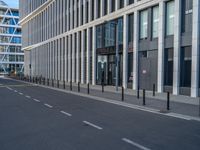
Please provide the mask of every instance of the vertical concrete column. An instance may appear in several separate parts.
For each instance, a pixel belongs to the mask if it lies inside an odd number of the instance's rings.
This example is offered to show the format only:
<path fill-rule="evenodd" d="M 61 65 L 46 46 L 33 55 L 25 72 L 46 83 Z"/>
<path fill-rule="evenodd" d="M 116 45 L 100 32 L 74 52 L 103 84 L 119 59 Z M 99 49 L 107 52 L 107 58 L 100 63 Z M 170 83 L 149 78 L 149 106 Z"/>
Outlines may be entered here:
<path fill-rule="evenodd" d="M 87 71 L 86 75 L 87 73 L 86 78 L 87 76 L 86 81 L 87 79 L 86 83 L 90 83 L 90 50 L 91 46 L 90 48 L 91 40 L 90 28 L 87 28 L 87 63 L 86 61 L 87 67 Z"/>
<path fill-rule="evenodd" d="M 74 7 L 73 5 L 74 11 L 74 27 L 77 27 L 77 0 L 74 1 Z"/>
<path fill-rule="evenodd" d="M 66 3 L 68 3 L 64 0 L 63 1 L 63 7 L 64 5 L 63 10 L 63 15 L 62 13 L 63 17 L 62 16 L 63 20 L 63 34 L 65 32 L 66 20 L 66 16 L 65 18 L 66 12 Z"/>
<path fill-rule="evenodd" d="M 174 13 L 174 63 L 173 80 L 173 94 L 177 95 L 179 94 L 180 80 L 180 38 L 181 22 L 181 0 L 175 0 L 177 1 L 173 1 L 175 2 Z"/>
<path fill-rule="evenodd" d="M 92 10 L 92 6 L 93 8 L 91 0 L 88 0 L 88 7 L 89 11 L 88 16 L 89 14 L 88 18 L 88 22 L 90 22 L 92 19 L 92 12 L 93 14 Z"/>
<path fill-rule="evenodd" d="M 76 72 L 75 67 L 75 49 L 76 45 L 75 47 L 76 42 L 75 41 L 76 39 L 75 32 L 72 36 L 72 82 L 75 82 L 75 70 Z"/>
<path fill-rule="evenodd" d="M 126 90 L 127 86 L 127 82 L 128 70 L 128 15 L 124 15 L 123 18 L 123 86 Z"/>
<path fill-rule="evenodd" d="M 49 46 L 49 58 L 50 56 L 49 61 L 49 77 L 51 80 L 52 76 L 52 46 L 50 41 Z"/>
<path fill-rule="evenodd" d="M 72 38 L 71 40 L 71 35 L 69 35 L 68 38 L 68 82 L 70 82 L 72 78 L 71 77 L 71 56 L 72 58 L 71 51 L 72 53 L 71 49 L 72 47 L 71 42 Z"/>
<path fill-rule="evenodd" d="M 115 3 L 115 10 L 116 12 L 119 8 L 120 4 L 120 0 L 116 0 Z"/>
<path fill-rule="evenodd" d="M 84 84 L 85 82 L 85 32 L 86 31 L 82 30 L 81 39 L 81 83 Z"/>
<path fill-rule="evenodd" d="M 61 56 L 60 58 L 61 54 L 60 55 L 61 51 L 61 44 L 60 39 L 56 40 L 58 41 L 57 49 L 58 53 L 57 57 L 58 63 L 57 67 L 58 67 L 57 71 L 58 69 L 58 80 L 60 80 L 61 70 L 60 71 L 61 61 Z"/>
<path fill-rule="evenodd" d="M 80 82 L 80 47 L 81 49 L 80 45 L 81 41 L 80 40 L 80 32 L 77 32 L 77 38 L 76 36 L 77 40 L 77 43 L 76 41 L 77 47 L 77 51 L 76 55 L 77 59 L 76 68 L 77 69 L 76 72 L 77 72 L 76 75 L 76 81 L 77 83 Z"/>
<path fill-rule="evenodd" d="M 73 27 L 73 23 L 74 19 L 73 14 L 73 2 L 71 0 L 70 5 L 70 14 L 69 12 L 70 18 L 70 31 Z"/>
<path fill-rule="evenodd" d="M 108 14 L 110 14 L 112 9 L 112 0 L 107 0 L 108 12 Z"/>
<path fill-rule="evenodd" d="M 83 0 L 83 24 L 86 24 L 86 19 L 87 11 L 86 4 L 86 0 Z"/>
<path fill-rule="evenodd" d="M 92 30 L 92 43 L 93 41 L 92 46 L 92 66 L 93 64 L 92 68 L 93 66 L 92 71 L 92 84 L 95 85 L 96 85 L 96 28 L 94 25 L 92 28 L 93 32 Z"/>
<path fill-rule="evenodd" d="M 70 8 L 69 4 L 69 0 L 66 1 L 67 4 L 66 9 L 67 7 L 66 12 L 66 14 L 67 18 L 66 16 L 67 20 L 66 22 L 67 30 L 68 32 L 70 28 L 69 29 L 69 25 L 70 27 L 69 20 L 70 11 L 69 6 Z M 80 0 L 80 1 L 81 1 L 82 0 Z"/>
<path fill-rule="evenodd" d="M 129 0 L 124 0 L 124 6 L 128 6 L 129 2 Z"/>
<path fill-rule="evenodd" d="M 52 75 L 52 79 L 55 79 L 55 51 L 54 42 L 52 42 L 52 73 L 53 71 Z M 37 55 L 37 57 L 38 57 L 38 56 Z"/>
<path fill-rule="evenodd" d="M 58 40 L 55 40 L 55 70 L 56 80 L 58 80 Z"/>
<path fill-rule="evenodd" d="M 191 88 L 191 97 L 198 97 L 199 84 L 200 77 L 199 70 L 199 60 L 200 42 L 199 40 L 200 36 L 199 34 L 200 30 L 200 1 L 198 0 L 193 0 L 193 22 L 192 43 L 192 71 Z"/>
<path fill-rule="evenodd" d="M 65 60 L 63 59 L 64 53 L 64 48 L 63 44 L 64 42 L 64 38 L 61 38 L 60 41 L 60 80 L 63 81 L 63 77 L 64 79 L 63 74 L 64 68 L 63 70 L 64 65 L 63 61 Z"/>
<path fill-rule="evenodd" d="M 82 5 L 82 0 L 79 0 L 79 4 L 78 2 L 79 8 L 79 13 L 78 11 L 79 15 L 79 19 L 78 17 L 79 21 L 79 26 L 81 26 L 82 14 L 83 16 L 82 12 L 81 3 Z"/>
<path fill-rule="evenodd" d="M 64 61 L 65 65 L 65 81 L 68 81 L 68 39 L 66 35 L 65 40 L 65 63 Z"/>
<path fill-rule="evenodd" d="M 159 19 L 158 36 L 158 73 L 157 90 L 159 92 L 163 92 L 164 78 L 164 35 L 165 27 L 164 29 L 165 25 L 165 2 L 163 1 L 162 0 L 159 4 Z"/>
<path fill-rule="evenodd" d="M 101 17 L 104 16 L 105 12 L 104 11 L 105 4 L 105 0 L 101 0 Z"/>
<path fill-rule="evenodd" d="M 132 44 L 134 44 L 133 48 L 134 46 L 133 53 L 133 89 L 136 90 L 137 90 L 138 86 L 138 40 L 139 36 L 138 38 L 139 31 L 138 33 L 139 29 L 139 13 L 140 12 L 136 11 L 134 13 L 134 43 Z"/>
<path fill-rule="evenodd" d="M 97 3 L 98 5 L 97 0 L 92 1 L 94 2 L 94 19 L 96 19 L 98 14 L 98 10 L 97 7 L 98 9 L 97 5 Z"/>

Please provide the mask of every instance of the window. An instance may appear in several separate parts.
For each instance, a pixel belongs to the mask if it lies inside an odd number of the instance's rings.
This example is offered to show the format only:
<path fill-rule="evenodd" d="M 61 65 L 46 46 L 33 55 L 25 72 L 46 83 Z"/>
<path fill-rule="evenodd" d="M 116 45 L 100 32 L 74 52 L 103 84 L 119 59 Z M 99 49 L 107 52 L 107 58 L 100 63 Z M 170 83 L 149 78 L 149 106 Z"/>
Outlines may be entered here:
<path fill-rule="evenodd" d="M 148 34 L 148 11 L 146 10 L 142 11 L 140 13 L 140 39 L 142 39 L 147 38 Z"/>
<path fill-rule="evenodd" d="M 168 36 L 169 35 L 173 35 L 174 33 L 174 1 L 170 1 L 166 3 L 166 35 Z"/>
<path fill-rule="evenodd" d="M 157 38 L 158 37 L 158 33 L 159 19 L 159 7 L 157 6 L 155 7 L 153 7 L 153 11 L 152 26 L 152 34 L 153 38 Z"/>
<path fill-rule="evenodd" d="M 180 81 L 180 86 L 183 87 L 191 87 L 191 48 L 190 46 L 188 47 L 182 47 L 181 50 L 181 66 Z"/>
<path fill-rule="evenodd" d="M 115 0 L 112 0 L 112 5 L 111 3 L 112 8 L 111 6 L 111 12 L 114 12 L 115 10 Z"/>
<path fill-rule="evenodd" d="M 129 0 L 129 4 L 133 4 L 134 2 L 134 0 Z"/>
<path fill-rule="evenodd" d="M 97 27 L 96 31 L 96 35 L 97 41 L 96 40 L 97 44 L 96 42 L 97 46 L 96 44 L 97 48 L 102 48 L 103 46 L 103 42 L 102 44 L 103 39 L 103 35 L 101 34 L 103 34 L 103 30 L 102 25 L 101 25 Z"/>
<path fill-rule="evenodd" d="M 173 84 L 173 55 L 174 51 L 173 48 L 168 48 L 170 49 L 165 49 L 165 53 L 164 56 L 165 54 L 164 61 L 164 70 L 165 68 L 164 75 L 164 85 L 167 86 L 172 86 Z"/>
<path fill-rule="evenodd" d="M 193 1 L 191 0 L 183 0 L 182 3 L 182 33 L 187 32 L 192 32 L 192 9 Z"/>

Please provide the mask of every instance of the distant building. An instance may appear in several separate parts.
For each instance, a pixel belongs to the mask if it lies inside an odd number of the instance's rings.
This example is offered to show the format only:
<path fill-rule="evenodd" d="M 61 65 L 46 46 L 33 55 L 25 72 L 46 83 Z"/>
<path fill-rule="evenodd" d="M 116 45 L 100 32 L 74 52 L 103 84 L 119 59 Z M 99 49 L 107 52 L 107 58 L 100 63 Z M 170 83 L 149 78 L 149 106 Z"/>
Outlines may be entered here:
<path fill-rule="evenodd" d="M 21 43 L 21 28 L 18 23 L 19 21 L 19 10 L 15 8 L 11 8 L 4 2 L 0 0 L 0 74 L 16 74 L 21 73 L 23 72 L 24 60 L 24 54 L 22 50 L 21 49 L 22 44 Z"/>
<path fill-rule="evenodd" d="M 23 32 L 23 48 L 25 51 L 25 74 L 32 76 L 42 76 L 50 79 L 76 83 L 80 82 L 82 83 L 101 84 L 102 80 L 107 85 L 111 85 L 115 86 L 117 82 L 121 86 L 125 88 L 153 90 L 154 84 L 157 91 L 160 93 L 169 91 L 176 95 L 189 95 L 193 97 L 198 97 L 200 92 L 200 67 L 199 63 L 200 51 L 199 45 L 200 29 L 200 0 L 39 0 L 20 0 L 21 23 Z"/>

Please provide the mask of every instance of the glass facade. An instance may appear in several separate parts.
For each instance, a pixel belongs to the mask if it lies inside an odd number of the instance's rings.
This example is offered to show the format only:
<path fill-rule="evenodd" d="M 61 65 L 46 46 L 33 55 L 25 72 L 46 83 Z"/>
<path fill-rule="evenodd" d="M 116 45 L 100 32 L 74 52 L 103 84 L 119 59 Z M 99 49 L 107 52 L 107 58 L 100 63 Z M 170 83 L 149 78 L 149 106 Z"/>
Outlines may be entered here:
<path fill-rule="evenodd" d="M 191 87 L 191 62 L 192 62 L 191 59 L 192 61 L 191 56 L 191 47 L 189 46 L 187 47 L 182 47 L 181 50 L 181 60 L 180 64 L 181 66 L 180 81 L 180 86 L 183 87 Z"/>
<path fill-rule="evenodd" d="M 165 69 L 164 74 L 164 85 L 167 86 L 173 86 L 173 61 L 174 63 L 173 59 L 175 58 L 173 58 L 174 54 L 173 56 L 174 51 L 173 48 L 167 48 L 169 49 L 165 49 L 164 58 L 164 71 Z"/>
<path fill-rule="evenodd" d="M 182 33 L 189 32 L 191 33 L 192 31 L 192 19 L 193 7 L 192 9 L 193 5 L 193 0 L 182 0 Z"/>
<path fill-rule="evenodd" d="M 140 12 L 140 39 L 144 39 L 147 38 L 148 34 L 148 11 L 146 10 L 144 10 Z"/>
<path fill-rule="evenodd" d="M 152 18 L 152 36 L 153 38 L 157 38 L 158 37 L 158 33 L 159 21 L 159 6 L 155 6 L 154 8 L 153 6 L 152 13 L 153 17 Z"/>
<path fill-rule="evenodd" d="M 12 74 L 23 73 L 24 55 L 23 51 L 21 49 L 21 28 L 18 24 L 19 20 L 19 13 L 17 9 L 10 8 L 6 5 L 2 7 L 0 4 L 0 15 L 1 13 L 0 21 L 2 25 L 1 24 L 0 31 L 0 74 Z"/>
<path fill-rule="evenodd" d="M 166 34 L 167 36 L 175 34 L 174 33 L 174 1 L 170 1 L 166 3 Z"/>

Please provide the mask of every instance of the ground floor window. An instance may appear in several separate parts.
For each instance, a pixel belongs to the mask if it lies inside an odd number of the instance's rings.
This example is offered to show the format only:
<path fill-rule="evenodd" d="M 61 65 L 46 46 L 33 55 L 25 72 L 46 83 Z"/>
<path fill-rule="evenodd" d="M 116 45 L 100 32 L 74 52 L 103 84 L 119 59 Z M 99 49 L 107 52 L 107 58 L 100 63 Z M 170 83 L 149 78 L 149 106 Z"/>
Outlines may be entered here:
<path fill-rule="evenodd" d="M 172 86 L 173 84 L 173 55 L 174 51 L 173 48 L 168 48 L 170 49 L 165 49 L 164 58 L 164 85 L 167 86 Z"/>
<path fill-rule="evenodd" d="M 191 87 L 191 46 L 187 46 L 189 47 L 182 47 L 181 50 L 181 59 L 180 64 L 181 68 L 180 75 L 180 86 L 183 87 Z"/>

